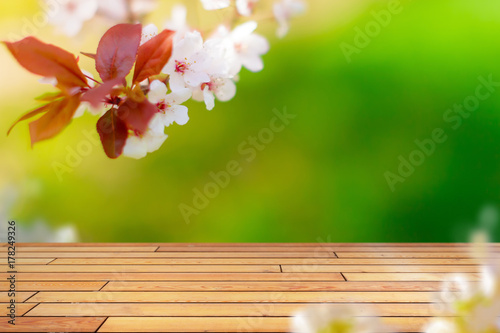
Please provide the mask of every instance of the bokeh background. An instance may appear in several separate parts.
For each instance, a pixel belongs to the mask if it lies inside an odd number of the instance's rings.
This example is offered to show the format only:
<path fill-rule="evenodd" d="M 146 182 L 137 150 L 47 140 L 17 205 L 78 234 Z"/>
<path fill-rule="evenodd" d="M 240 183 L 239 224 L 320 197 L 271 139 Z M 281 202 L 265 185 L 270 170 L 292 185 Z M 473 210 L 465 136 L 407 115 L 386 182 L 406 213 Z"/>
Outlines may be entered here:
<path fill-rule="evenodd" d="M 169 138 L 160 150 L 139 161 L 123 157 L 110 161 L 97 144 L 60 179 L 54 171 L 54 163 L 67 164 L 68 150 L 75 150 L 82 141 L 89 141 L 84 132 L 89 130 L 96 139 L 95 118 L 89 115 L 77 119 L 58 137 L 30 148 L 27 122 L 20 125 L 8 136 L 0 135 L 0 218 L 15 219 L 22 229 L 19 239 L 50 242 L 56 233 L 66 235 L 61 239 L 94 242 L 312 242 L 320 241 L 349 242 L 468 241 L 472 230 L 483 227 L 490 231 L 492 240 L 500 241 L 500 232 L 495 228 L 496 208 L 500 198 L 500 91 L 494 93 L 454 131 L 443 119 L 444 112 L 475 92 L 481 76 L 500 81 L 500 3 L 495 0 L 402 1 L 403 10 L 348 62 L 341 50 L 342 43 L 353 44 L 358 30 L 374 20 L 371 12 L 388 8 L 388 1 L 344 0 L 310 0 L 307 13 L 293 21 L 289 35 L 281 40 L 275 37 L 275 25 L 265 21 L 258 30 L 271 41 L 271 51 L 264 57 L 265 69 L 259 73 L 242 72 L 236 97 L 231 102 L 219 103 L 209 113 L 201 103 L 188 102 L 190 120 L 187 125 L 168 127 Z M 0 49 L 0 133 L 4 133 L 20 115 L 36 106 L 34 98 L 49 89 L 18 65 L 5 49 Z M 397 183 L 393 192 L 383 175 L 388 171 L 397 173 L 400 155 L 406 158 L 417 148 L 414 141 L 429 138 L 434 128 L 443 128 L 448 138 L 402 183 Z M 201 190 L 211 179 L 209 173 L 224 170 L 229 160 L 241 161 L 242 171 L 187 223 L 180 212 L 179 204 L 192 205 L 195 188 Z M 248 163 L 238 151 L 238 145 L 267 126 L 275 109 L 285 108 L 297 117 Z M 0 37 L 6 39 L 12 33 L 22 35 L 23 24 L 41 10 L 36 0 L 0 1 Z M 85 26 L 87 32 L 74 39 L 55 34 L 51 25 L 36 30 L 35 36 L 74 52 L 94 51 L 100 35 L 107 27 Z M 160 1 L 160 6 L 147 20 L 161 26 L 170 13 L 171 1 Z M 193 24 L 206 24 L 205 17 L 188 17 Z M 83 66 L 93 71 L 90 60 L 81 59 Z M 199 6 L 197 1 L 186 0 L 188 7 Z"/>

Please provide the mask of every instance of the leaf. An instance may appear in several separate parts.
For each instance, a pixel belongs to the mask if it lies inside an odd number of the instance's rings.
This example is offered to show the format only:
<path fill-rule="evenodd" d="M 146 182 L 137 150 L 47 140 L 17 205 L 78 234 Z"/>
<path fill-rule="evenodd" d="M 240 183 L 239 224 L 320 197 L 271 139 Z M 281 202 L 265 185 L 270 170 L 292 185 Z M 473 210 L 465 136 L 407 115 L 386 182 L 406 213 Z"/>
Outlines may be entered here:
<path fill-rule="evenodd" d="M 163 68 L 167 63 L 171 56 L 172 52 L 173 37 L 176 32 L 169 30 L 163 30 L 162 32 L 139 47 L 133 80 L 134 83 L 138 83 L 152 76 L 160 74 Z"/>
<path fill-rule="evenodd" d="M 89 90 L 82 95 L 81 101 L 84 101 L 88 102 L 95 108 L 99 107 L 105 100 L 105 97 L 110 94 L 114 87 L 122 82 L 124 78 L 117 78 L 112 80 L 105 82 Z"/>
<path fill-rule="evenodd" d="M 90 58 L 94 60 L 96 59 L 96 54 L 93 54 L 85 52 L 80 52 L 81 54 Z"/>
<path fill-rule="evenodd" d="M 37 142 L 51 138 L 60 133 L 71 121 L 75 112 L 80 104 L 80 96 L 79 94 L 67 97 L 63 99 L 52 102 L 46 105 L 47 107 L 47 111 L 43 116 L 29 124 L 31 142 L 32 146 Z"/>
<path fill-rule="evenodd" d="M 126 123 L 128 128 L 140 134 L 144 134 L 148 127 L 150 121 L 157 112 L 157 107 L 151 103 L 146 99 L 141 102 L 136 102 L 128 98 L 117 110 L 117 116 L 121 119 Z"/>
<path fill-rule="evenodd" d="M 35 98 L 35 100 L 40 101 L 53 101 L 59 98 L 64 97 L 64 95 L 62 92 L 58 91 L 56 92 L 51 92 L 43 94 Z"/>
<path fill-rule="evenodd" d="M 125 78 L 132 68 L 136 58 L 142 34 L 142 26 L 139 24 L 134 25 L 130 24 L 118 24 L 107 31 L 100 40 L 97 50 L 96 57 L 96 68 L 102 80 L 107 81 L 119 77 Z"/>
<path fill-rule="evenodd" d="M 32 111 L 31 111 L 24 115 L 15 122 L 12 124 L 7 133 L 7 135 L 9 135 L 13 128 L 20 122 L 24 120 L 26 120 L 39 114 L 45 112 L 49 109 L 50 105 L 50 103 L 45 105 L 44 105 Z"/>
<path fill-rule="evenodd" d="M 105 152 L 108 157 L 113 159 L 118 157 L 122 154 L 128 135 L 128 130 L 126 125 L 120 118 L 116 116 L 115 111 L 117 111 L 113 108 L 105 113 L 97 122 L 97 129 Z"/>
<path fill-rule="evenodd" d="M 74 55 L 60 48 L 53 45 L 44 43 L 33 37 L 27 37 L 17 42 L 3 42 L 9 50 L 19 63 L 19 64 L 32 73 L 45 77 L 55 77 L 58 83 L 57 86 L 62 90 L 67 91 L 75 87 L 87 87 L 87 81 L 77 64 L 77 60 Z"/>

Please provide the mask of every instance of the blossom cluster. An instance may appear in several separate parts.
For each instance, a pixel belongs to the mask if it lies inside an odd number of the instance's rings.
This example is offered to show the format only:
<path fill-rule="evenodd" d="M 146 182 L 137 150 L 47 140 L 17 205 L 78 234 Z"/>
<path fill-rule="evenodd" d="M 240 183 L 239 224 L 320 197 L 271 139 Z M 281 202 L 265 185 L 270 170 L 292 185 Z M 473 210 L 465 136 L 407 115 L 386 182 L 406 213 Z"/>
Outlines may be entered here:
<path fill-rule="evenodd" d="M 201 5 L 209 11 L 234 6 L 234 17 L 231 24 L 220 24 L 209 33 L 203 33 L 188 24 L 186 7 L 180 5 L 174 6 L 171 18 L 166 22 L 162 31 L 152 24 L 145 26 L 139 23 L 124 23 L 113 26 L 102 37 L 95 53 L 81 53 L 95 60 L 95 68 L 102 81 L 97 80 L 88 72 L 79 67 L 77 57 L 55 46 L 42 42 L 31 36 L 16 43 L 4 42 L 19 63 L 32 73 L 42 76 L 41 82 L 54 85 L 60 91 L 39 98 L 46 104 L 22 117 L 19 121 L 44 113 L 42 117 L 30 123 L 31 144 L 53 137 L 65 128 L 72 119 L 80 116 L 87 111 L 100 117 L 96 125 L 106 155 L 112 159 L 122 155 L 134 158 L 141 158 L 158 149 L 168 137 L 164 129 L 172 124 L 185 125 L 189 120 L 188 109 L 183 103 L 190 99 L 203 102 L 207 110 L 213 110 L 216 101 L 230 101 L 235 95 L 239 73 L 243 67 L 252 72 L 262 71 L 264 65 L 261 57 L 269 51 L 269 44 L 266 38 L 256 32 L 259 23 L 252 17 L 258 4 L 256 0 L 201 0 Z M 113 11 L 114 19 L 122 20 L 126 17 L 132 21 L 146 14 L 155 4 L 153 0 L 56 0 L 62 3 L 64 10 L 52 18 L 54 23 L 71 35 L 77 33 L 85 21 L 90 20 L 94 15 L 106 13 L 105 7 L 111 3 L 122 4 L 126 15 L 120 15 L 120 10 Z M 288 29 L 288 20 L 305 8 L 301 0 L 279 0 L 274 4 L 273 11 L 278 24 L 278 35 L 283 36 Z"/>

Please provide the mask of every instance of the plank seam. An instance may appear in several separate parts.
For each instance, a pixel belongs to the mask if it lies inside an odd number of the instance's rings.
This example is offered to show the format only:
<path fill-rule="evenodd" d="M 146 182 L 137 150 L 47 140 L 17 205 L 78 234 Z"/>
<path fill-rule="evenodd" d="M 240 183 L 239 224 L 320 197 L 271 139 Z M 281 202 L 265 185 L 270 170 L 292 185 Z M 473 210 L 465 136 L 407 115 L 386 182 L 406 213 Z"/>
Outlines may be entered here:
<path fill-rule="evenodd" d="M 103 321 L 97 328 L 95 331 L 95 332 L 99 332 L 100 328 L 102 327 L 109 317 L 106 317 Z"/>
<path fill-rule="evenodd" d="M 57 258 L 54 258 L 54 259 L 50 261 L 47 263 L 45 264 L 47 265 L 55 261 Z"/>
<path fill-rule="evenodd" d="M 41 291 L 36 291 L 35 293 L 22 302 L 23 303 L 27 303 L 27 301 L 33 297 Z"/>
<path fill-rule="evenodd" d="M 101 291 L 108 283 L 109 285 L 110 280 L 106 281 L 106 283 L 97 291 Z"/>
<path fill-rule="evenodd" d="M 37 303 L 36 305 L 32 307 L 32 308 L 22 315 L 23 316 L 25 316 L 40 304 L 41 303 Z"/>
<path fill-rule="evenodd" d="M 349 281 L 347 279 L 341 271 L 340 274 L 344 279 L 345 281 Z"/>

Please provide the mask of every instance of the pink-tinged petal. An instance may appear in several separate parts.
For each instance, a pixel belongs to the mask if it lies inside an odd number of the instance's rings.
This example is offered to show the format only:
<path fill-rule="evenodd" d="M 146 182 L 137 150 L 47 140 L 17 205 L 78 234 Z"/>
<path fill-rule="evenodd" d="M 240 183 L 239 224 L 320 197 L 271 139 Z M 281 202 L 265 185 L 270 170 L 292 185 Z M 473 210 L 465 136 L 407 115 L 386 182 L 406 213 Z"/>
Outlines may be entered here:
<path fill-rule="evenodd" d="M 183 88 L 185 89 L 178 89 L 178 90 L 167 95 L 165 99 L 165 102 L 170 105 L 178 105 L 183 103 L 192 97 L 192 90 L 188 88 Z"/>
<path fill-rule="evenodd" d="M 184 74 L 184 79 L 187 84 L 192 87 L 196 87 L 204 83 L 210 82 L 210 78 L 207 73 L 203 72 L 197 72 L 189 71 Z"/>
<path fill-rule="evenodd" d="M 148 94 L 148 99 L 151 103 L 155 104 L 160 102 L 161 100 L 165 100 L 168 91 L 166 85 L 162 82 L 158 80 L 154 80 L 150 85 L 150 90 Z"/>
<path fill-rule="evenodd" d="M 189 120 L 188 112 L 188 108 L 186 106 L 178 105 L 177 106 L 173 106 L 169 111 L 173 113 L 175 116 L 175 122 L 179 125 L 185 125 Z"/>
<path fill-rule="evenodd" d="M 230 100 L 235 96 L 236 92 L 236 86 L 232 80 L 230 79 L 222 79 L 218 85 L 215 94 L 218 100 L 225 102 Z"/>
<path fill-rule="evenodd" d="M 209 111 L 213 109 L 215 105 L 215 97 L 213 93 L 209 90 L 208 86 L 206 86 L 203 91 L 204 101 L 206 105 L 207 110 L 209 110 Z"/>
<path fill-rule="evenodd" d="M 169 83 L 170 89 L 174 92 L 182 90 L 186 88 L 186 87 L 183 75 L 182 75 L 175 73 L 170 76 Z"/>
<path fill-rule="evenodd" d="M 263 61 L 262 60 L 258 55 L 252 56 L 253 55 L 249 55 L 247 56 L 242 56 L 241 59 L 242 65 L 252 72 L 256 72 L 261 71 L 264 67 Z"/>

